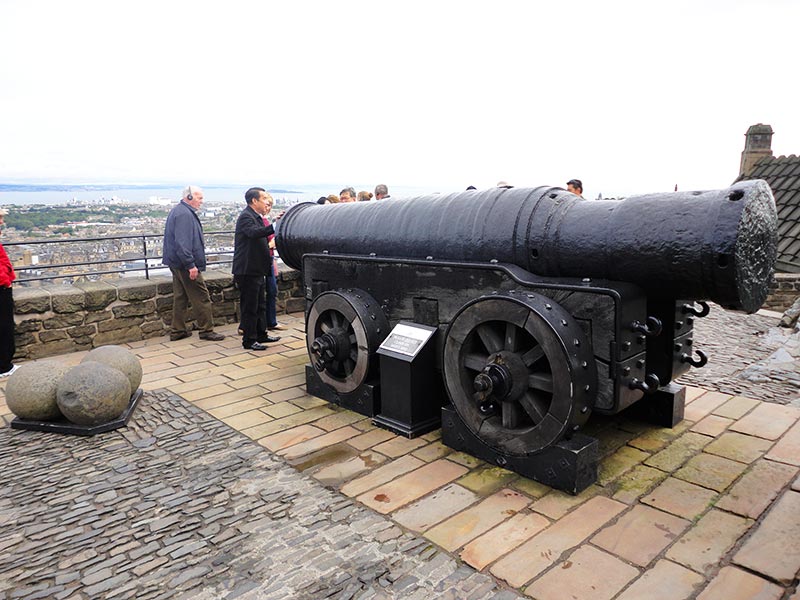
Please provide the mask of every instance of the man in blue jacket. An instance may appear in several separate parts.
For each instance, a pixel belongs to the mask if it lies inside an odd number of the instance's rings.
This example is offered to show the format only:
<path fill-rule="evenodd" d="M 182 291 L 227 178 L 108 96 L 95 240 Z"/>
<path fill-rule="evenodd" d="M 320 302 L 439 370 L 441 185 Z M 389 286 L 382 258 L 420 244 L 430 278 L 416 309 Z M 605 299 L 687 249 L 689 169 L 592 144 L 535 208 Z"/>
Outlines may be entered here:
<path fill-rule="evenodd" d="M 238 217 L 235 229 L 234 252 L 232 272 L 240 294 L 241 328 L 243 332 L 243 347 L 249 350 L 262 351 L 267 349 L 263 344 L 279 341 L 279 337 L 269 335 L 267 331 L 266 312 L 265 277 L 272 270 L 272 259 L 268 244 L 268 237 L 274 233 L 274 225 L 265 226 L 262 218 L 267 212 L 267 200 L 271 198 L 262 187 L 252 187 L 245 194 L 247 205 Z"/>
<path fill-rule="evenodd" d="M 199 337 L 204 340 L 221 341 L 225 336 L 214 331 L 210 294 L 201 274 L 206 269 L 206 260 L 202 225 L 196 213 L 203 201 L 204 195 L 199 187 L 191 185 L 184 189 L 181 201 L 169 213 L 165 227 L 163 249 L 163 264 L 169 266 L 173 279 L 173 305 L 170 340 L 174 341 L 190 337 L 192 333 L 186 323 L 188 305 L 191 304 L 197 326 L 200 330 Z"/>

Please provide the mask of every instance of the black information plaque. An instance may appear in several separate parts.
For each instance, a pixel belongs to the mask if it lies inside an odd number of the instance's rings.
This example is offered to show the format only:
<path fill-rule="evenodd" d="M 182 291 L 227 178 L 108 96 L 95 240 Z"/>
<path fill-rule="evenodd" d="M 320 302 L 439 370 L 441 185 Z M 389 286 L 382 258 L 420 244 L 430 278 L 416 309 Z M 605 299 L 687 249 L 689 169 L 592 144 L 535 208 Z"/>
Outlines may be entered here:
<path fill-rule="evenodd" d="M 419 353 L 426 343 L 436 331 L 436 328 L 409 322 L 400 321 L 392 330 L 379 347 L 379 355 L 381 350 L 388 351 L 403 355 L 413 359 Z"/>
<path fill-rule="evenodd" d="M 407 322 L 399 322 L 377 350 L 380 360 L 381 388 L 381 411 L 373 420 L 375 424 L 410 438 L 421 435 L 439 427 L 441 400 L 444 396 L 441 387 L 441 379 L 436 372 L 435 341 L 436 327 Z"/>

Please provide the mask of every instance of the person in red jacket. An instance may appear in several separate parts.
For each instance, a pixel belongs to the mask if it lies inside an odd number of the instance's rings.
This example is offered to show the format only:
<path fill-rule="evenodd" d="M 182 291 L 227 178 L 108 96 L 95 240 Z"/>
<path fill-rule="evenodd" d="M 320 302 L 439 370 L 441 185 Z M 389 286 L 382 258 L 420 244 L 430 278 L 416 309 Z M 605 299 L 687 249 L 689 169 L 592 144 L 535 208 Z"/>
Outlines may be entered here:
<path fill-rule="evenodd" d="M 7 377 L 18 368 L 12 362 L 15 351 L 14 330 L 14 306 L 12 292 L 12 283 L 16 278 L 16 274 L 3 246 L 0 243 L 0 378 Z M 4 225 L 4 217 L 8 213 L 7 209 L 0 208 L 0 226 Z"/>

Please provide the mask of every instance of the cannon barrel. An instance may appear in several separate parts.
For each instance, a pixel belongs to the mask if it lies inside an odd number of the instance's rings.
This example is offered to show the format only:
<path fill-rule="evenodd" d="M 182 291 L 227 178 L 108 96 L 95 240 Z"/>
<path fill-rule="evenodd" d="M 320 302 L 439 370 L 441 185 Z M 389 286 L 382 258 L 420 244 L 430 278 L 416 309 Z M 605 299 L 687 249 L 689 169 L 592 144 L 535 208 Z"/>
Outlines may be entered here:
<path fill-rule="evenodd" d="M 540 276 L 596 278 L 635 283 L 655 296 L 715 301 L 726 307 L 754 313 L 765 301 L 776 255 L 777 217 L 773 195 L 764 180 L 741 181 L 726 189 L 698 192 L 681 192 L 641 195 L 619 200 L 586 201 L 559 188 L 547 187 L 486 190 L 337 205 L 300 204 L 286 211 L 275 237 L 279 254 L 288 266 L 301 270 L 303 256 L 309 252 L 416 259 L 511 263 Z"/>

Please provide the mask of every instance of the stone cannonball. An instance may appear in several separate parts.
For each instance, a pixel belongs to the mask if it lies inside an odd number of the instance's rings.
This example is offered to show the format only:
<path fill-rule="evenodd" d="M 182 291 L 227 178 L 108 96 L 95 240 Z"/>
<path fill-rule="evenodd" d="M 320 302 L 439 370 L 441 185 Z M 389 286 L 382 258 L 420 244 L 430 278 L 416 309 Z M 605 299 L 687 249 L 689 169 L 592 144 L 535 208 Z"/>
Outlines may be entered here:
<path fill-rule="evenodd" d="M 125 348 L 115 345 L 107 345 L 98 347 L 90 351 L 81 362 L 93 361 L 108 365 L 119 370 L 127 376 L 130 382 L 132 393 L 138 389 L 141 382 L 143 373 L 141 365 L 138 358 L 131 352 Z"/>
<path fill-rule="evenodd" d="M 9 378 L 5 390 L 6 402 L 10 411 L 21 419 L 26 420 L 47 421 L 61 419 L 62 415 L 57 404 L 57 383 L 71 367 L 56 361 L 38 361 L 21 365 Z"/>
<path fill-rule="evenodd" d="M 57 387 L 57 404 L 63 415 L 70 421 L 77 424 L 91 426 L 106 423 L 115 419 L 123 413 L 129 404 L 131 393 L 130 382 L 124 373 L 110 366 L 95 361 L 85 361 L 71 369 L 62 377 Z"/>

